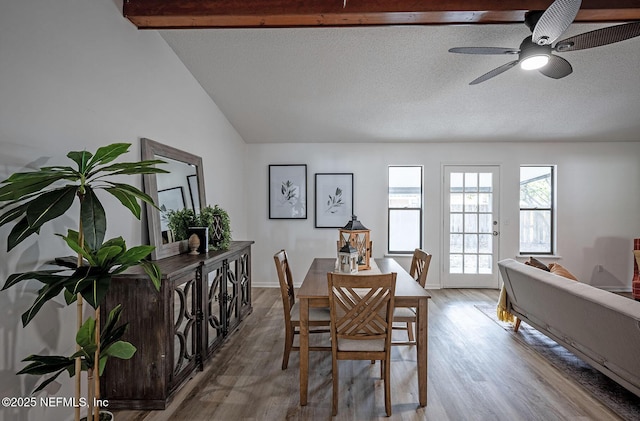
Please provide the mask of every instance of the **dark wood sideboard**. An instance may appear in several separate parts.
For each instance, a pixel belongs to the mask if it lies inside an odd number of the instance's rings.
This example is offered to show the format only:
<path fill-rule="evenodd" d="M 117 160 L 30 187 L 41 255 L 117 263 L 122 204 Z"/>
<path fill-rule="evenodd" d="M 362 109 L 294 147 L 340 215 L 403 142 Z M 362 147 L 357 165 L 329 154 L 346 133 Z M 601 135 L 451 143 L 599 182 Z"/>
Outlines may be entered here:
<path fill-rule="evenodd" d="M 156 291 L 146 274 L 139 268 L 134 268 L 115 277 L 102 308 L 102 319 L 106 320 L 107 312 L 118 304 L 123 304 L 122 322 L 128 322 L 129 326 L 123 339 L 132 343 L 138 350 L 130 360 L 109 359 L 101 381 L 101 398 L 108 400 L 110 409 L 165 409 L 175 393 L 196 370 L 202 370 L 204 365 L 251 311 L 251 246 L 254 241 L 234 241 L 228 250 L 196 255 L 183 254 L 162 259 L 156 261 L 162 273 L 161 291 Z"/>

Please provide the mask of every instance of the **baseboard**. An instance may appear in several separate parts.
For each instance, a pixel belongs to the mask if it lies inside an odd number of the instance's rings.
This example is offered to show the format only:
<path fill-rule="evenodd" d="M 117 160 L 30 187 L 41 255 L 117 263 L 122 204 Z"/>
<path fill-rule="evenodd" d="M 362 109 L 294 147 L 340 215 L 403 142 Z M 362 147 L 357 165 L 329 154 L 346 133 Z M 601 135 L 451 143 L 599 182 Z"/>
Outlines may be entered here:
<path fill-rule="evenodd" d="M 263 288 L 279 288 L 279 284 L 277 283 L 274 284 L 273 282 L 256 282 L 252 281 L 252 287 Z"/>

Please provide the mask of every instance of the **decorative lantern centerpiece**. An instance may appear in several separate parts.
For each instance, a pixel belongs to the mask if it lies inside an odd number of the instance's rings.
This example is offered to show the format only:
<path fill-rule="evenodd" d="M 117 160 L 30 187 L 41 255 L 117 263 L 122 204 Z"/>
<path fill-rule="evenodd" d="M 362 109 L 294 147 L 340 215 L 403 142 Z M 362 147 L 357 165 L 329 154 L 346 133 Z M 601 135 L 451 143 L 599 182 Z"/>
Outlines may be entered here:
<path fill-rule="evenodd" d="M 338 253 L 337 272 L 342 273 L 350 274 L 354 274 L 358 272 L 358 257 L 359 257 L 357 249 L 350 244 L 351 243 L 345 241 L 344 245 L 339 249 Z"/>
<path fill-rule="evenodd" d="M 340 248 L 347 244 L 356 249 L 358 254 L 358 258 L 357 262 L 359 270 L 366 270 L 370 269 L 371 249 L 370 230 L 363 226 L 361 222 L 357 218 L 357 216 L 353 215 L 351 220 L 344 227 L 340 229 Z"/>

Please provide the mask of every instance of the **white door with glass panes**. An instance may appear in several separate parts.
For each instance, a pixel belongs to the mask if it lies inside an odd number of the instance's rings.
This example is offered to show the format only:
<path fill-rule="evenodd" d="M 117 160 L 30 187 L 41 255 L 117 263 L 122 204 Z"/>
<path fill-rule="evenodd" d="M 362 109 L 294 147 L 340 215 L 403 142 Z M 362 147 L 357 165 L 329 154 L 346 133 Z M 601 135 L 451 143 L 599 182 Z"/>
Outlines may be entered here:
<path fill-rule="evenodd" d="M 444 166 L 444 185 L 443 270 L 442 282 L 444 288 L 498 288 L 498 272 L 497 268 L 499 229 L 498 217 L 499 191 L 499 168 L 495 166 Z"/>

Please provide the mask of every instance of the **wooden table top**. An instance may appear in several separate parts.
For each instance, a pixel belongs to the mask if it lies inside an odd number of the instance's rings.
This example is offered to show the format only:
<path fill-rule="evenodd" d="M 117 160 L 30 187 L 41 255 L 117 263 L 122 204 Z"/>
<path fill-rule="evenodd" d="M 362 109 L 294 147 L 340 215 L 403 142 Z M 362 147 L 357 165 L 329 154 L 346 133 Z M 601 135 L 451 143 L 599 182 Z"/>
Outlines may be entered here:
<path fill-rule="evenodd" d="M 328 298 L 328 288 L 327 273 L 334 271 L 335 258 L 315 258 L 312 263 L 302 284 L 296 295 L 300 299 Z M 400 305 L 406 297 L 412 299 L 408 305 L 415 305 L 415 299 L 426 298 L 431 298 L 430 294 L 415 281 L 405 269 L 401 266 L 392 258 L 378 258 L 374 260 L 382 273 L 397 272 L 396 285 L 396 303 Z M 362 271 L 358 274 L 365 274 L 367 271 Z"/>

